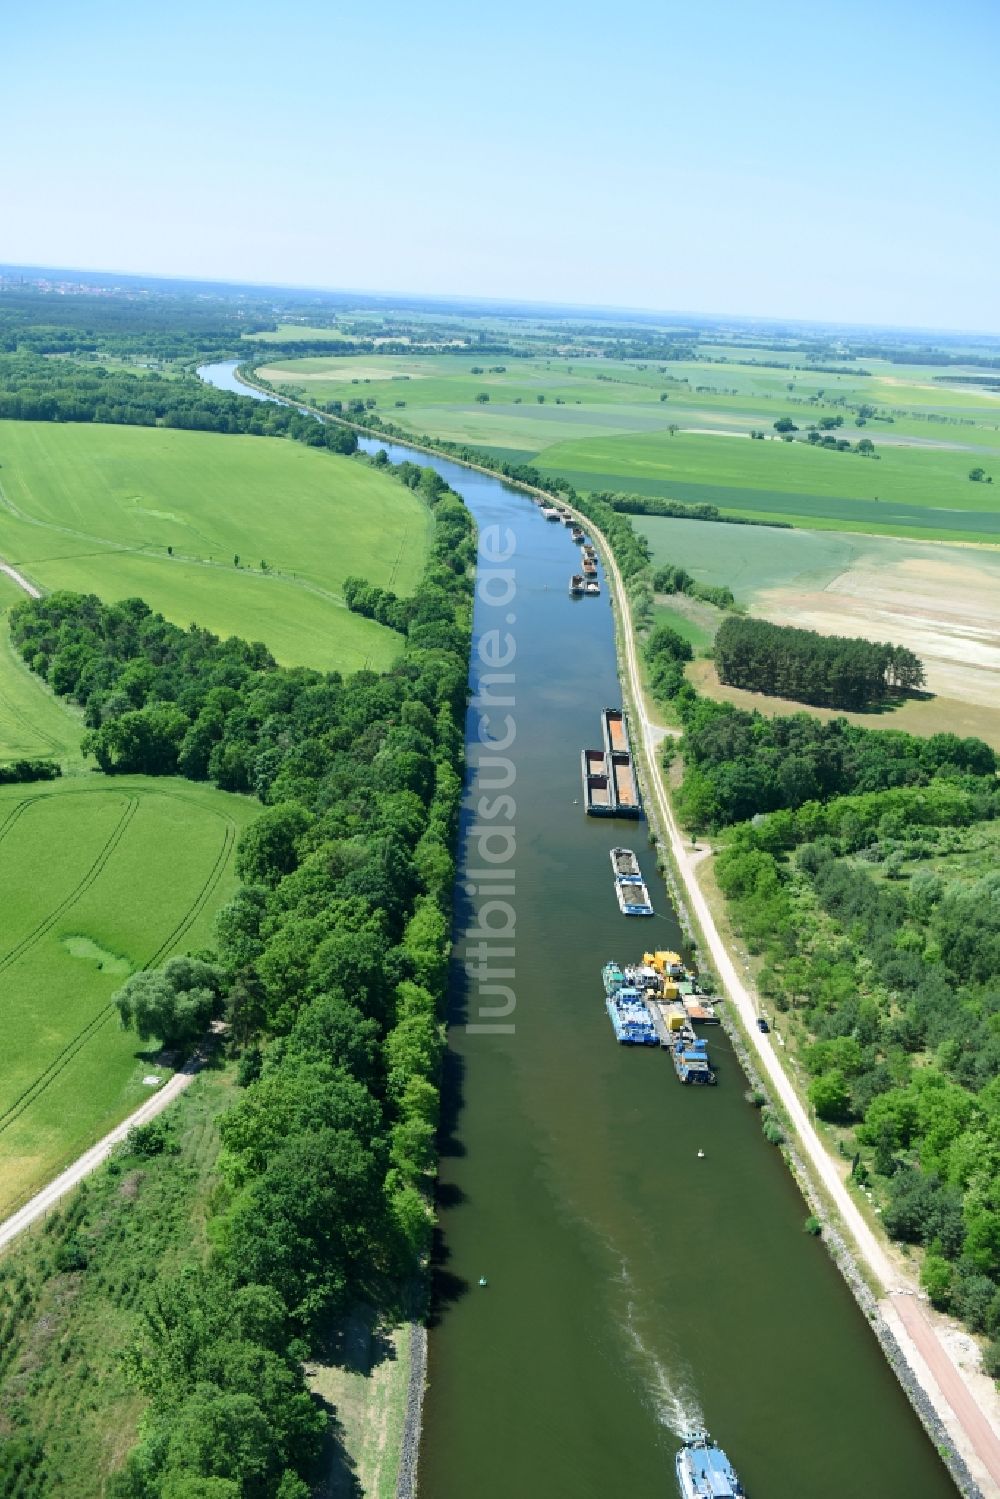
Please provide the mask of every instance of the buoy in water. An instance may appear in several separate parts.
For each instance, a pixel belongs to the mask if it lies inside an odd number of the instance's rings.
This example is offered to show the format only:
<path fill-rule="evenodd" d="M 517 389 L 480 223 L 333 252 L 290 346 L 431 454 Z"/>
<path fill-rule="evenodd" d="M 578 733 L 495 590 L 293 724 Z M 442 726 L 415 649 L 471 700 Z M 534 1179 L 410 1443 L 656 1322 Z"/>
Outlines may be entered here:
<path fill-rule="evenodd" d="M 478 1283 L 481 1288 L 487 1287 L 488 1283 L 487 1279 L 485 1275 L 481 1275 Z"/>

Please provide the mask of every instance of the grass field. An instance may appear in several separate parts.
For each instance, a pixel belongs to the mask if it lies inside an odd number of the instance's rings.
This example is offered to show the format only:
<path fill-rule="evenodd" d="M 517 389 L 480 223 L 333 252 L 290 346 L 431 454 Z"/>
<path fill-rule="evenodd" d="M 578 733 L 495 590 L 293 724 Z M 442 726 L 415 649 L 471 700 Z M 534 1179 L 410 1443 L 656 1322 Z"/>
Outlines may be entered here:
<path fill-rule="evenodd" d="M 0 951 L 4 1063 L 0 1077 L 0 1216 L 4 1216 L 148 1095 L 143 1076 L 164 1073 L 135 1035 L 121 1030 L 108 1002 L 129 972 L 157 964 L 175 951 L 195 950 L 210 941 L 215 911 L 236 889 L 231 859 L 238 830 L 257 814 L 257 803 L 182 780 L 92 776 L 0 788 L 0 909 L 4 914 Z"/>
<path fill-rule="evenodd" d="M 244 334 L 244 338 L 263 343 L 287 343 L 295 341 L 312 342 L 326 342 L 335 343 L 347 341 L 350 336 L 335 328 L 319 327 L 296 323 L 279 323 L 273 331 L 257 332 Z"/>
<path fill-rule="evenodd" d="M 1000 543 L 1000 490 L 968 480 L 969 469 L 980 464 L 1000 482 L 1000 398 L 987 390 L 935 383 L 935 368 L 860 361 L 850 375 L 732 362 L 731 350 L 706 350 L 710 359 L 658 364 L 582 357 L 515 359 L 482 355 L 322 356 L 274 361 L 260 371 L 280 389 L 315 400 L 363 398 L 376 401 L 376 411 L 410 432 L 471 444 L 566 477 L 580 489 L 621 489 L 693 503 L 708 502 L 735 513 L 784 519 L 805 527 Z M 801 429 L 827 415 L 844 418 L 838 437 L 873 439 L 880 457 L 874 460 L 794 443 L 747 441 L 752 428 L 771 433 L 776 417 L 789 415 Z M 854 425 L 855 408 L 863 402 L 874 410 L 863 432 Z"/>
<path fill-rule="evenodd" d="M 5 422 L 0 427 L 0 555 L 43 587 L 96 592 L 108 601 L 138 595 L 181 626 L 196 622 L 222 635 L 237 634 L 265 642 L 281 663 L 350 670 L 366 665 L 383 670 L 401 649 L 400 636 L 345 609 L 340 588 L 347 574 L 361 574 L 404 595 L 412 591 L 423 572 L 431 524 L 428 510 L 404 486 L 359 462 L 283 440 L 119 426 Z"/>
<path fill-rule="evenodd" d="M 54 696 L 41 680 L 29 670 L 11 644 L 6 617 L 12 604 L 24 598 L 24 592 L 0 573 L 0 763 L 23 758 L 55 759 L 65 767 L 81 763 L 80 740 L 84 730 L 82 715 L 63 700 Z"/>

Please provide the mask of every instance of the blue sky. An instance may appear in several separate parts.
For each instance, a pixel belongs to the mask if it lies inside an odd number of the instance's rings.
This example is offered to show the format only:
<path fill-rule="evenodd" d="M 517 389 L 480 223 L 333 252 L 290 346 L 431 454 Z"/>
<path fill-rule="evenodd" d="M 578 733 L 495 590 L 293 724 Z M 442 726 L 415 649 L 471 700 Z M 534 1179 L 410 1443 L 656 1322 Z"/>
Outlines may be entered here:
<path fill-rule="evenodd" d="M 655 4 L 509 0 L 505 6 L 384 0 L 379 5 L 306 0 L 283 12 L 257 1 L 55 4 L 7 9 L 4 20 L 3 154 L 0 158 L 0 260 L 282 283 L 1000 331 L 1000 3 L 996 0 L 853 0 L 820 8 L 778 0 L 662 0 Z"/>

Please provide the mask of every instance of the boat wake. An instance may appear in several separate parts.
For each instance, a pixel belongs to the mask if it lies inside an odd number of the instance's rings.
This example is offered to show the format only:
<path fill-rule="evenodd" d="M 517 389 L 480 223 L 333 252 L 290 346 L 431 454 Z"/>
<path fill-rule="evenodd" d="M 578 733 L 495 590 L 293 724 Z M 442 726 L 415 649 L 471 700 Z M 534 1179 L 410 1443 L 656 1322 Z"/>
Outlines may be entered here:
<path fill-rule="evenodd" d="M 659 1422 L 679 1438 L 705 1427 L 705 1418 L 694 1387 L 693 1374 L 679 1363 L 669 1370 L 644 1340 L 637 1324 L 637 1302 L 631 1294 L 631 1284 L 627 1265 L 622 1261 L 621 1283 L 628 1294 L 623 1325 L 642 1383 Z"/>

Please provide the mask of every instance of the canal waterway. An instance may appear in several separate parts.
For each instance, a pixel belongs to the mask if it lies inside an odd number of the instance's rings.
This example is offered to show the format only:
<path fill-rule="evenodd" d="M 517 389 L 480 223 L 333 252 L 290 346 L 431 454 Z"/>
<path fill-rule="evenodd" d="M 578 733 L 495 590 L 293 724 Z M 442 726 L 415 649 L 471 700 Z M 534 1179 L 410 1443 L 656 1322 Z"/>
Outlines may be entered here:
<path fill-rule="evenodd" d="M 720 1083 L 713 1089 L 682 1088 L 664 1052 L 618 1047 L 604 1008 L 600 969 L 608 959 L 636 960 L 645 948 L 678 946 L 679 931 L 641 823 L 587 819 L 581 801 L 580 750 L 600 743 L 600 709 L 621 701 L 607 588 L 600 599 L 570 600 L 566 585 L 579 557 L 566 529 L 545 521 L 528 498 L 497 480 L 399 445 L 364 443 L 434 467 L 462 494 L 495 555 L 514 547 L 509 559 L 480 559 L 480 578 L 514 572 L 481 588 L 476 607 L 468 777 L 463 815 L 456 976 L 451 1005 L 435 1295 L 420 1463 L 420 1491 L 430 1499 L 649 1499 L 675 1493 L 673 1458 L 680 1433 L 703 1423 L 721 1440 L 754 1499 L 838 1499 L 861 1493 L 888 1499 L 941 1499 L 955 1491 L 823 1244 L 802 1231 L 807 1208 L 743 1094 L 747 1084 L 722 1030 L 707 1032 Z M 619 842 L 636 848 L 657 910 L 653 919 L 623 918 L 615 903 L 608 849 Z M 474 873 L 497 855 L 515 931 L 507 941 L 466 934 L 477 925 L 511 924 Z M 507 803 L 497 815 L 477 762 L 509 759 Z M 514 991 L 510 1015 L 485 1014 L 510 1003 L 483 991 L 490 978 Z M 241 390 L 228 364 L 200 372 L 224 388 Z M 479 677 L 510 653 L 501 670 L 514 681 L 484 688 Z M 487 825 L 513 834 L 486 844 L 474 831 Z M 482 697 L 513 697 L 486 710 Z"/>

